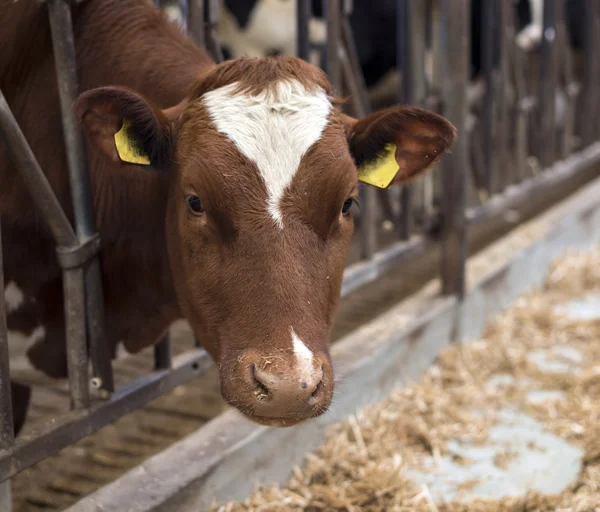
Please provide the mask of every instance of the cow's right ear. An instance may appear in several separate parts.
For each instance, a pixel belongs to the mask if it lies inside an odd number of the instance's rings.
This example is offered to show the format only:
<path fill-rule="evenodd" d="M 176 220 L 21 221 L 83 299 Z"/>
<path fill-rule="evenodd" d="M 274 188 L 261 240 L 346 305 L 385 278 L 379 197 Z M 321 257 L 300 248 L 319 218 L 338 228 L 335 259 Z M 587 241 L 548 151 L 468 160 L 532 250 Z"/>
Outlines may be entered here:
<path fill-rule="evenodd" d="M 114 163 L 122 162 L 153 167 L 157 169 L 163 169 L 168 166 L 172 158 L 173 142 L 172 126 L 165 112 L 154 106 L 150 102 L 131 90 L 124 87 L 102 87 L 82 93 L 74 103 L 73 108 L 90 142 L 96 145 Z"/>

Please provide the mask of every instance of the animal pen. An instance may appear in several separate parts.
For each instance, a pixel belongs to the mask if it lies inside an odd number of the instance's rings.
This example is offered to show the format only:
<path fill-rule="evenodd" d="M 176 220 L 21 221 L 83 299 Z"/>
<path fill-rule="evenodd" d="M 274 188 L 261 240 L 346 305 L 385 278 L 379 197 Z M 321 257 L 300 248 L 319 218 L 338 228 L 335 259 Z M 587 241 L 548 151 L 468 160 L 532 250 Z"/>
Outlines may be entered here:
<path fill-rule="evenodd" d="M 397 0 L 399 30 L 396 42 L 402 76 L 397 102 L 423 106 L 443 115 L 457 127 L 459 137 L 452 150 L 430 174 L 398 192 L 361 186 L 354 250 L 345 272 L 342 293 L 344 297 L 395 269 L 408 268 L 433 247 L 440 250 L 441 295 L 461 301 L 465 292 L 468 238 L 506 230 L 521 218 L 535 214 L 598 176 L 596 165 L 600 159 L 600 65 L 594 53 L 600 41 L 600 6 L 593 0 L 585 0 L 584 48 L 579 56 L 570 47 L 563 0 L 544 2 L 542 43 L 534 59 L 515 45 L 516 24 L 510 2 L 485 0 L 482 19 L 483 95 L 473 100 L 469 97 L 470 0 Z M 56 254 L 63 271 L 69 385 L 71 412 L 47 421 L 15 439 L 13 433 L 9 355 L 4 294 L 0 294 L 0 510 L 11 510 L 11 477 L 208 370 L 213 365 L 199 344 L 173 358 L 168 336 L 154 348 L 154 371 L 124 385 L 115 387 L 111 361 L 104 339 L 104 307 L 99 258 L 103 244 L 96 231 L 87 171 L 85 144 L 70 107 L 79 93 L 70 5 L 86 0 L 46 0 L 52 35 L 74 216 L 69 222 L 0 90 L 0 135 L 10 158 L 27 184 L 36 207 L 43 213 L 56 243 Z M 325 72 L 336 89 L 350 96 L 348 112 L 357 116 L 367 115 L 370 109 L 349 19 L 353 2 L 346 0 L 326 0 Z M 219 21 L 219 2 L 214 0 L 180 1 L 190 35 L 218 61 L 223 60 L 214 30 Z M 297 1 L 297 56 L 307 59 L 311 50 L 309 38 L 310 1 Z M 555 95 L 565 98 L 563 114 L 556 115 Z M 494 47 L 499 48 L 499 60 L 494 60 Z M 5 284 L 0 270 L 0 289 Z"/>

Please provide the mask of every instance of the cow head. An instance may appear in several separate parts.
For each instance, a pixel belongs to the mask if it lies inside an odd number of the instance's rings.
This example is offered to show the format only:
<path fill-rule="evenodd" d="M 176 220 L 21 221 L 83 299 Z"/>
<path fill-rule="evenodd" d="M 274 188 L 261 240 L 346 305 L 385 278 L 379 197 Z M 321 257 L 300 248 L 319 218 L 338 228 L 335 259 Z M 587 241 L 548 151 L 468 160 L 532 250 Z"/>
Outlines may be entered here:
<path fill-rule="evenodd" d="M 353 231 L 351 209 L 357 198 L 360 172 L 364 172 L 364 180 L 384 186 L 403 183 L 426 170 L 449 148 L 456 135 L 452 125 L 439 116 L 414 107 L 387 108 L 358 121 L 337 110 L 327 78 L 319 69 L 295 57 L 231 60 L 207 70 L 182 103 L 163 111 L 132 90 L 115 87 L 95 89 L 82 94 L 74 107 L 90 138 L 116 165 L 141 164 L 132 168 L 136 172 L 148 172 L 145 168 L 169 174 L 169 194 L 165 208 L 167 249 L 174 284 L 181 309 L 201 342 L 219 366 L 223 398 L 256 422 L 282 427 L 322 414 L 330 405 L 334 386 L 329 344 L 332 325 L 339 297 L 346 255 Z M 373 162 L 381 162 L 381 175 L 373 174 Z"/>

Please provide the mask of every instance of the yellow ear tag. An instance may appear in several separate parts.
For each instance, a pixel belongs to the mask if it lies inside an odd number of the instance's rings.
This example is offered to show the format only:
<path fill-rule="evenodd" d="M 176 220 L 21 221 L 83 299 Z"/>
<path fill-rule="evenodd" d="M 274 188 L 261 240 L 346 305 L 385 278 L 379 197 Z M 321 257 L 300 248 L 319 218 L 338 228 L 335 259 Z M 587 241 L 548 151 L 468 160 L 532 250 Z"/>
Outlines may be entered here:
<path fill-rule="evenodd" d="M 139 150 L 136 143 L 129 133 L 130 121 L 124 120 L 122 127 L 114 136 L 116 146 L 119 157 L 122 161 L 134 164 L 150 165 L 150 161 L 148 157 Z"/>
<path fill-rule="evenodd" d="M 385 146 L 384 152 L 373 161 L 363 164 L 358 170 L 358 174 L 359 180 L 365 183 L 384 189 L 388 188 L 393 179 L 399 170 L 399 166 L 395 157 L 396 145 L 391 143 Z"/>

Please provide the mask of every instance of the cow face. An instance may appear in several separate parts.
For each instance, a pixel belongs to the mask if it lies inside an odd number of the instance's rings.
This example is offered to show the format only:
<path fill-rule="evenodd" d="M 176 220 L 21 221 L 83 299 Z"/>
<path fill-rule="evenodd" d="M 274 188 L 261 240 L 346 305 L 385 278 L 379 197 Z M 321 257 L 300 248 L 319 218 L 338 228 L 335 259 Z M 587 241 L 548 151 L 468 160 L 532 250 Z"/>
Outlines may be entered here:
<path fill-rule="evenodd" d="M 168 202 L 165 206 L 167 250 L 178 302 L 200 341 L 219 366 L 223 398 L 256 422 L 285 427 L 324 413 L 331 401 L 334 387 L 329 345 L 331 328 L 339 297 L 346 255 L 353 230 L 351 210 L 358 193 L 358 171 L 366 170 L 391 143 L 383 186 L 404 182 L 422 172 L 449 148 L 455 136 L 454 128 L 440 116 L 416 108 L 392 107 L 358 120 L 343 115 L 335 106 L 327 80 L 320 70 L 294 57 L 232 60 L 210 69 L 181 104 L 163 111 L 132 91 L 121 88 L 103 88 L 85 92 L 74 106 L 89 136 L 115 164 L 138 163 L 170 175 Z"/>

